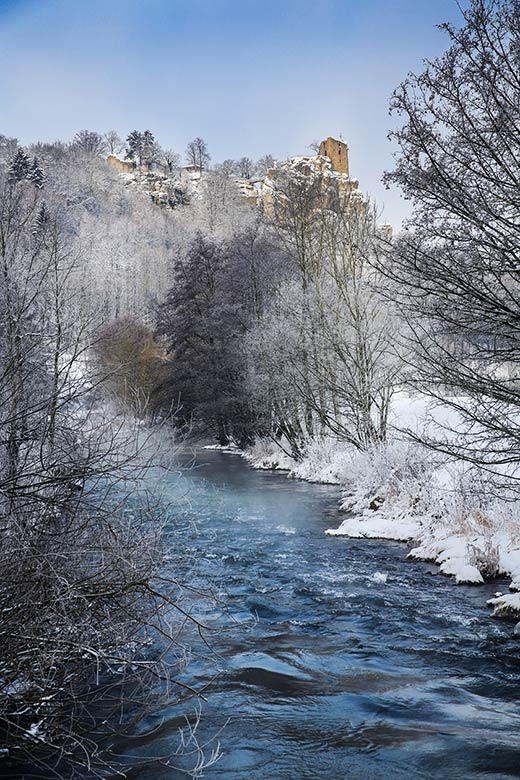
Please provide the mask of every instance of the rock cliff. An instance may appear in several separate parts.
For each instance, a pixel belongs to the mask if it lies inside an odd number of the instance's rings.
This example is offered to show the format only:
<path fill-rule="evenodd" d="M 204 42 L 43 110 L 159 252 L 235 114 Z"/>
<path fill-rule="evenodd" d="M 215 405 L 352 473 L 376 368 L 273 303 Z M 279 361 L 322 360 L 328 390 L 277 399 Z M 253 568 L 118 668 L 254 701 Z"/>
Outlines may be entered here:
<path fill-rule="evenodd" d="M 233 179 L 242 201 L 253 206 L 260 205 L 268 212 L 273 210 L 275 202 L 288 180 L 313 183 L 317 207 L 333 209 L 343 207 L 347 204 L 363 207 L 364 199 L 358 188 L 358 181 L 350 178 L 349 169 L 348 147 L 343 141 L 330 137 L 320 143 L 318 155 L 294 157 L 277 164 L 269 170 L 264 178 L 250 179 Z M 156 204 L 163 207 L 174 208 L 187 203 L 200 194 L 200 185 L 207 173 L 196 167 L 190 166 L 166 173 L 162 167 L 138 168 L 134 164 L 110 155 L 106 162 L 122 176 L 127 185 L 145 191 Z"/>

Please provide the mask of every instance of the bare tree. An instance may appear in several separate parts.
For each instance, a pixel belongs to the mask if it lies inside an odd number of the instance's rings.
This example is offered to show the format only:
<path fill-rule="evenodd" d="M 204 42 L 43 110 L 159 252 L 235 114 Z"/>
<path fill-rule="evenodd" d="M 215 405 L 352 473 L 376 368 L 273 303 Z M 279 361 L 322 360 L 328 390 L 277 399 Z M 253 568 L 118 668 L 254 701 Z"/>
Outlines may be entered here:
<path fill-rule="evenodd" d="M 267 387 L 271 398 L 275 431 L 283 433 L 292 446 L 292 455 L 299 457 L 307 437 L 328 433 L 364 451 L 385 441 L 390 400 L 398 377 L 399 365 L 391 346 L 396 333 L 395 321 L 378 293 L 376 274 L 367 262 L 379 244 L 374 211 L 367 203 L 363 210 L 349 202 L 341 212 L 318 209 L 309 230 L 307 258 L 313 257 L 312 264 L 300 264 L 300 272 L 294 279 L 281 285 L 270 306 L 249 337 L 249 355 L 253 395 L 262 395 L 261 406 L 269 402 L 264 398 Z"/>
<path fill-rule="evenodd" d="M 106 140 L 101 134 L 95 131 L 82 130 L 75 135 L 72 143 L 74 147 L 83 152 L 90 155 L 95 156 L 103 154 L 106 150 L 107 147 Z"/>
<path fill-rule="evenodd" d="M 235 176 L 237 173 L 237 164 L 235 160 L 231 159 L 225 159 L 223 162 L 215 166 L 215 169 L 219 172 L 228 177 Z"/>
<path fill-rule="evenodd" d="M 178 169 L 179 169 L 181 161 L 180 155 L 171 148 L 162 149 L 161 158 L 168 171 L 171 173 Z"/>
<path fill-rule="evenodd" d="M 260 177 L 264 177 L 270 169 L 274 167 L 276 162 L 274 158 L 271 154 L 266 154 L 259 159 L 256 163 L 255 168 L 255 174 Z"/>
<path fill-rule="evenodd" d="M 202 138 L 197 137 L 187 145 L 186 157 L 188 164 L 197 167 L 201 170 L 203 170 L 207 168 L 211 159 L 206 143 Z"/>
<path fill-rule="evenodd" d="M 242 157 L 237 161 L 237 165 L 238 171 L 240 177 L 245 179 L 249 179 L 253 176 L 254 170 L 254 164 L 252 159 L 248 157 Z"/>
<path fill-rule="evenodd" d="M 19 766 L 26 762 L 56 776 L 115 769 L 119 761 L 101 748 L 106 735 L 130 731 L 156 701 L 173 702 L 195 693 L 187 685 L 173 682 L 183 658 L 179 629 L 193 622 L 178 600 L 179 586 L 164 568 L 164 539 L 158 525 L 149 522 L 147 499 L 130 510 L 128 485 L 138 485 L 143 463 L 143 449 L 132 428 L 123 421 L 106 420 L 96 400 L 96 388 L 84 371 L 93 323 L 78 322 L 71 299 L 75 264 L 81 259 L 63 227 L 67 215 L 47 209 L 40 190 L 19 159 L 25 175 L 9 176 L 0 169 L 0 510 L 2 517 L 0 532 L 0 716 L 3 755 Z M 159 638 L 174 649 L 169 659 L 150 654 L 150 643 Z M 194 756 L 193 773 L 201 774 L 201 752 Z"/>
<path fill-rule="evenodd" d="M 111 322 L 101 329 L 96 339 L 93 349 L 105 385 L 117 398 L 118 404 L 140 419 L 152 418 L 155 407 L 154 395 L 164 378 L 168 364 L 161 352 L 161 348 L 155 340 L 151 329 L 141 322 L 127 316 Z"/>
<path fill-rule="evenodd" d="M 116 131 L 112 130 L 105 133 L 103 137 L 106 147 L 107 152 L 112 155 L 120 153 L 124 148 L 124 142 L 123 140 Z"/>
<path fill-rule="evenodd" d="M 380 270 L 395 282 L 390 294 L 398 298 L 414 337 L 415 355 L 409 366 L 409 382 L 452 408 L 458 421 L 456 428 L 434 444 L 468 460 L 490 467 L 503 467 L 520 461 L 520 387 L 516 376 L 520 357 L 520 290 L 519 286 L 520 208 L 520 5 L 514 0 L 474 0 L 463 14 L 463 26 L 442 25 L 450 40 L 450 47 L 442 57 L 429 62 L 421 75 L 410 75 L 393 96 L 392 108 L 403 120 L 402 127 L 392 134 L 400 149 L 395 170 L 387 176 L 387 182 L 399 185 L 414 205 L 414 212 L 388 261 L 380 264 Z"/>
<path fill-rule="evenodd" d="M 0 158 L 10 158 L 14 157 L 18 144 L 17 139 L 12 137 L 8 137 L 0 133 Z"/>
<path fill-rule="evenodd" d="M 323 206 L 327 205 L 324 199 L 325 186 L 322 172 L 305 169 L 287 167 L 277 169 L 273 181 L 270 198 L 264 198 L 266 218 L 276 233 L 281 243 L 285 246 L 295 265 L 303 290 L 307 288 L 313 278 L 319 274 L 321 262 L 323 256 L 315 239 L 317 233 L 322 222 Z"/>

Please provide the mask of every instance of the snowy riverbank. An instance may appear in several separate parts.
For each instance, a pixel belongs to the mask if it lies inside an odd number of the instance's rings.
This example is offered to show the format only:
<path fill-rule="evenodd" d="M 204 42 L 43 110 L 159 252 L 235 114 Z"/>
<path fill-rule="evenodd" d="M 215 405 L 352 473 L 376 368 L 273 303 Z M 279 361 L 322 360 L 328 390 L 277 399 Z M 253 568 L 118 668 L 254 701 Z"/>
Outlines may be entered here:
<path fill-rule="evenodd" d="M 463 464 L 443 458 L 409 439 L 402 437 L 369 453 L 362 453 L 328 437 L 310 440 L 303 460 L 297 462 L 272 441 L 261 440 L 248 450 L 241 453 L 254 469 L 285 469 L 290 477 L 313 482 L 338 484 L 344 488 L 341 506 L 347 514 L 340 526 L 326 531 L 331 535 L 404 541 L 410 545 L 408 558 L 436 562 L 443 574 L 453 577 L 456 583 L 478 584 L 495 576 L 506 576 L 511 579 L 510 594 L 500 595 L 490 601 L 496 615 L 520 619 L 520 502 L 497 497 L 486 484 L 482 474 Z"/>

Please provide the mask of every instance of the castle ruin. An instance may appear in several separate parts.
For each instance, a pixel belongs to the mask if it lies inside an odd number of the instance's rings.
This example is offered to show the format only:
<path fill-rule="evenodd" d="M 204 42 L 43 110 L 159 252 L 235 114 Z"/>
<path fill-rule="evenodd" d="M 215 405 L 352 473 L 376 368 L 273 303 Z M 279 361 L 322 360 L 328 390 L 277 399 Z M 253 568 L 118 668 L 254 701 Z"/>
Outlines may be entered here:
<path fill-rule="evenodd" d="M 346 143 L 341 140 L 336 139 L 332 137 L 329 137 L 320 143 L 319 150 L 319 155 L 330 159 L 334 171 L 349 176 L 349 170 L 348 147 Z"/>
<path fill-rule="evenodd" d="M 348 145 L 343 141 L 330 136 L 320 143 L 318 154 L 313 156 L 293 157 L 283 162 L 275 163 L 273 168 L 269 169 L 264 177 L 253 179 L 234 179 L 240 199 L 251 206 L 260 205 L 268 212 L 274 209 L 275 202 L 284 186 L 284 176 L 310 182 L 314 180 L 321 192 L 319 199 L 321 208 L 338 209 L 348 205 L 364 208 L 364 199 L 358 188 L 358 181 L 350 178 L 349 168 Z M 113 155 L 108 155 L 107 164 L 118 173 L 123 175 L 126 184 L 138 187 L 148 194 L 157 205 L 174 208 L 189 201 L 191 197 L 199 197 L 203 172 L 196 166 L 187 166 L 175 172 L 167 172 L 159 166 L 138 167 L 134 162 L 124 161 Z"/>

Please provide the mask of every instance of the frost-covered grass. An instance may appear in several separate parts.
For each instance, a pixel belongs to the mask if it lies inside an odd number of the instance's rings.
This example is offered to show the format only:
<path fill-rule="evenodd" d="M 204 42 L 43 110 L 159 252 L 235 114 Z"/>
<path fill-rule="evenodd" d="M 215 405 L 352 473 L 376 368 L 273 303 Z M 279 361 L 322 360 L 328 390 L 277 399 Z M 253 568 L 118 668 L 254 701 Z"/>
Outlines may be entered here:
<path fill-rule="evenodd" d="M 308 442 L 303 459 L 298 462 L 290 457 L 288 443 L 282 442 L 285 453 L 274 441 L 260 440 L 243 455 L 254 468 L 286 469 L 290 477 L 316 482 L 338 484 L 344 487 L 341 504 L 347 515 L 339 527 L 327 530 L 327 534 L 403 541 L 410 544 L 409 558 L 436 562 L 443 574 L 453 577 L 456 583 L 481 583 L 486 579 L 501 575 L 511 577 L 510 590 L 519 592 L 495 598 L 490 602 L 498 616 L 520 616 L 520 501 L 504 492 L 500 494 L 489 489 L 486 476 L 471 467 L 437 454 L 408 438 L 396 435 L 390 443 L 367 452 L 360 452 L 330 437 L 317 438 Z"/>

